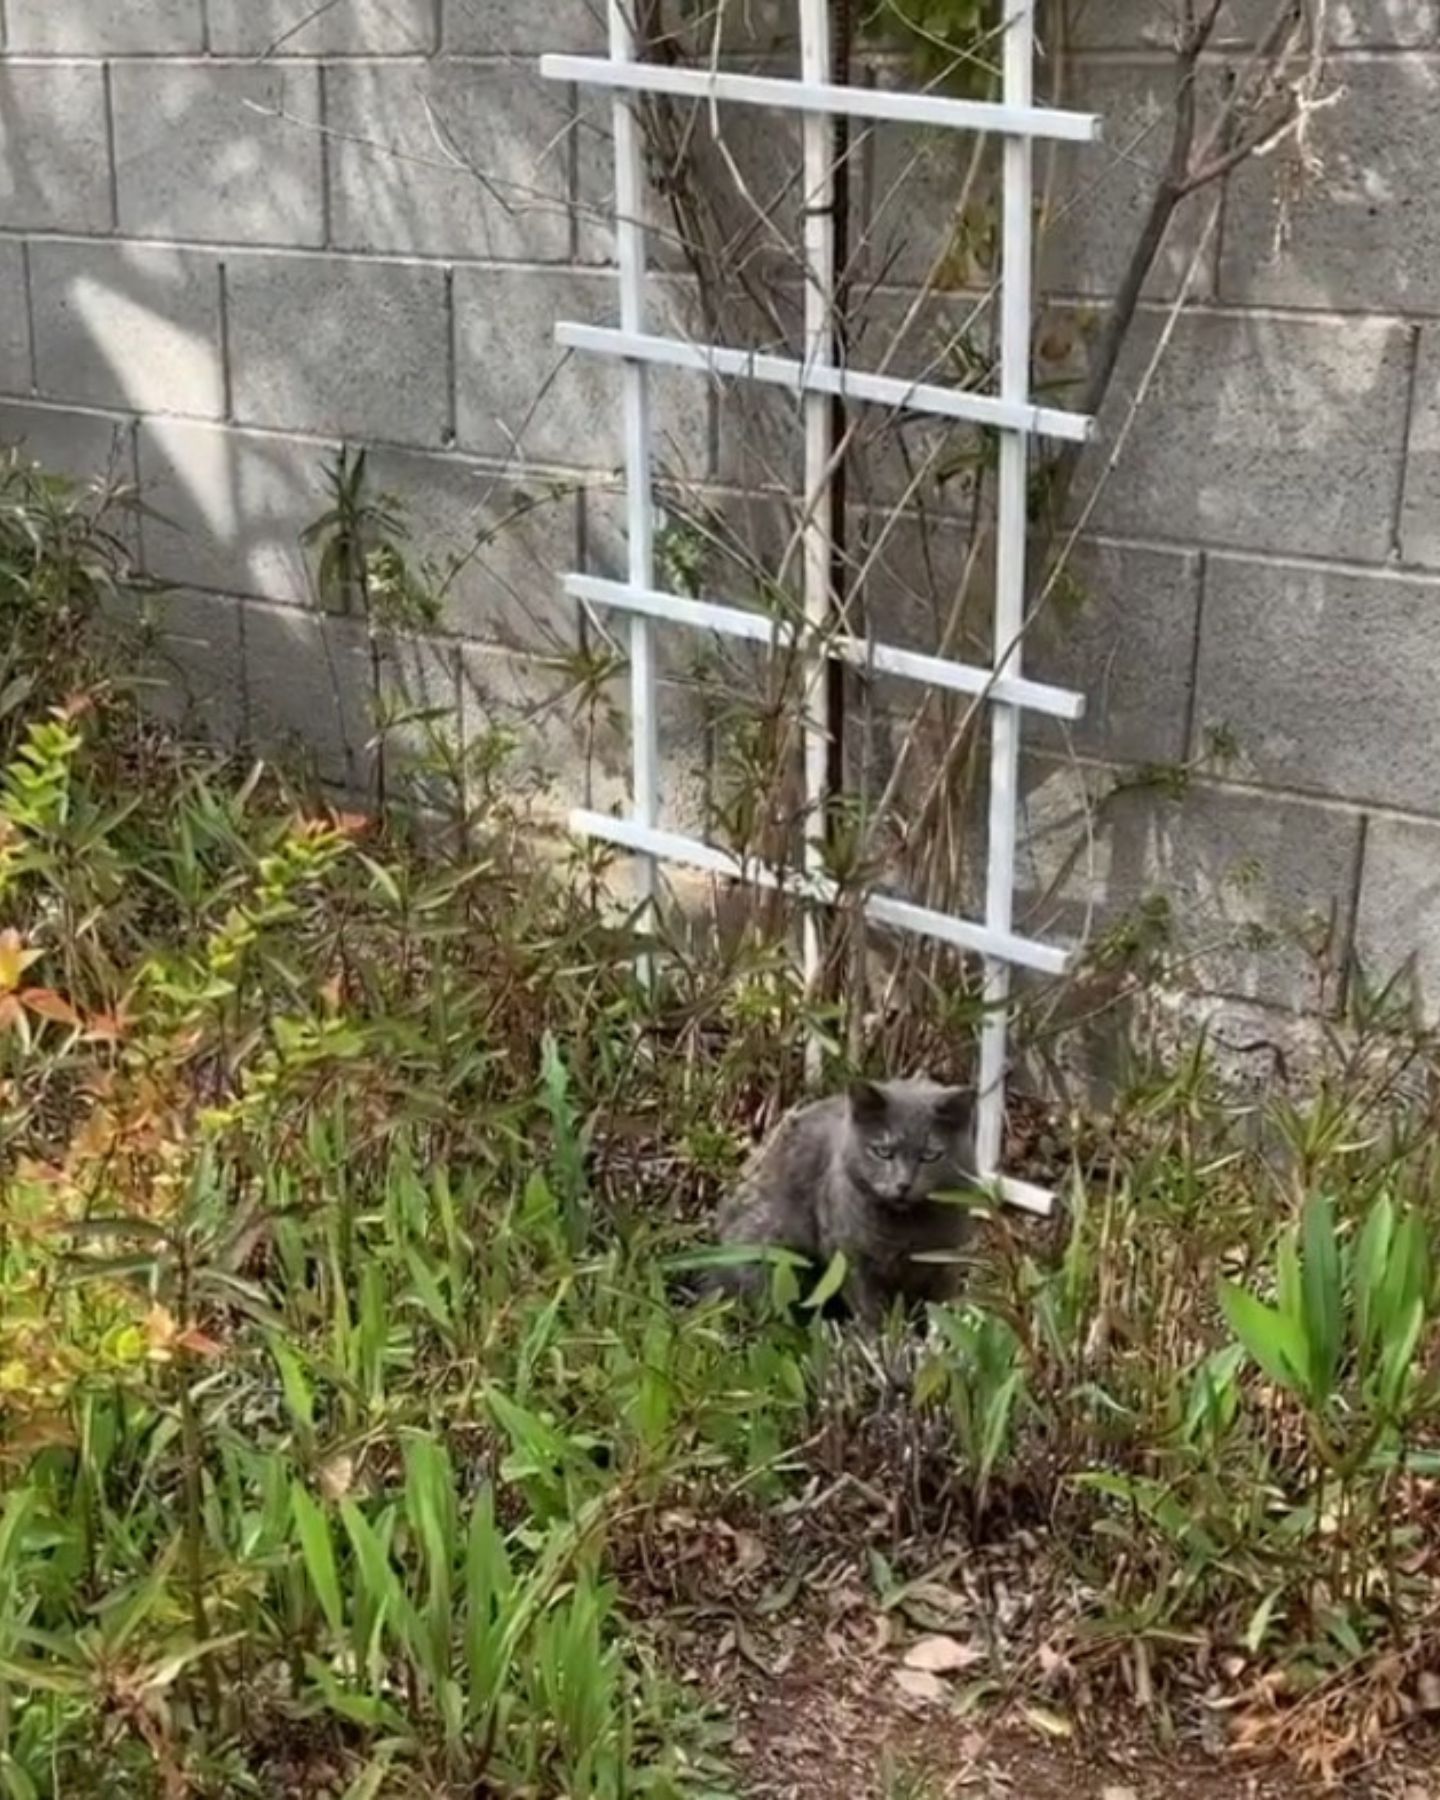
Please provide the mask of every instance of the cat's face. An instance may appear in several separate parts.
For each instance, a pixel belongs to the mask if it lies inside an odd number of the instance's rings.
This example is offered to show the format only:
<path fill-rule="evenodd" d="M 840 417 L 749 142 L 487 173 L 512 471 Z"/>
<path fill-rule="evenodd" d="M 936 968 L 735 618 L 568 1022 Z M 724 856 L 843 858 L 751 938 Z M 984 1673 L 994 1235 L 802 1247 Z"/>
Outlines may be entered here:
<path fill-rule="evenodd" d="M 850 1134 L 846 1160 L 851 1177 L 884 1206 L 902 1208 L 974 1179 L 973 1100 L 968 1090 L 939 1087 L 925 1082 L 856 1083 L 849 1092 Z"/>

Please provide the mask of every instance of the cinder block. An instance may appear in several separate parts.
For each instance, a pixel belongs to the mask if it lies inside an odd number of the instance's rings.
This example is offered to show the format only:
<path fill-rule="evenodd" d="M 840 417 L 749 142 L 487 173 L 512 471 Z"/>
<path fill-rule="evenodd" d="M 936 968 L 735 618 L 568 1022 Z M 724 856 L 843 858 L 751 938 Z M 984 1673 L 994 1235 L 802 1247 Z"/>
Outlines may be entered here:
<path fill-rule="evenodd" d="M 1440 7 L 1435 0 L 1332 0 L 1325 17 L 1327 41 L 1333 48 L 1428 48 L 1440 43 Z M 1075 8 L 1070 22 L 1074 45 L 1081 50 L 1171 49 L 1176 43 L 1181 10 L 1176 0 L 1082 0 Z M 1274 18 L 1277 9 L 1271 0 L 1225 0 L 1210 42 L 1214 49 L 1252 46 Z"/>
<path fill-rule="evenodd" d="M 803 178 L 800 122 L 795 115 L 743 106 L 713 108 L 708 102 L 671 101 L 667 121 L 670 136 L 656 146 L 651 159 L 662 166 L 674 156 L 683 158 L 687 184 L 705 196 L 705 230 L 695 233 L 691 213 L 676 209 L 654 181 L 646 193 L 647 250 L 652 267 L 678 272 L 697 271 L 712 292 L 730 331 L 744 333 L 755 295 L 803 285 Z M 607 94 L 583 90 L 575 120 L 580 261 L 610 261 L 615 255 L 615 175 L 612 103 Z"/>
<path fill-rule="evenodd" d="M 997 248 L 991 227 L 992 200 L 998 189 L 999 149 L 993 144 L 980 145 L 979 169 L 971 168 L 978 141 L 969 134 L 886 123 L 854 128 L 856 141 L 865 147 L 852 159 L 852 254 L 870 278 L 917 286 L 931 282 L 944 289 L 984 283 L 987 262 L 992 275 Z M 969 180 L 975 199 L 962 220 L 956 213 Z M 903 86 L 911 72 L 902 67 Z M 892 73 L 884 84 L 896 85 Z"/>
<path fill-rule="evenodd" d="M 1179 5 L 1157 4 L 1155 0 L 1077 0 L 1067 19 L 1075 48 L 1114 50 L 1171 48 L 1176 39 L 1179 15 Z M 1233 32 L 1232 0 L 1225 0 L 1216 36 Z"/>
<path fill-rule="evenodd" d="M 538 54 L 545 52 L 604 52 L 607 43 L 606 0 L 547 0 L 543 7 L 530 0 L 445 0 L 444 48 L 457 53 L 488 55 Z M 753 50 L 767 55 L 790 46 L 796 35 L 794 0 L 706 0 L 705 6 L 687 9 L 687 15 L 667 14 L 665 21 L 671 38 L 686 58 L 710 53 L 717 38 L 727 51 Z"/>
<path fill-rule="evenodd" d="M 112 243 L 78 243 L 38 240 L 30 246 L 38 390 L 47 397 L 143 411 L 161 411 L 219 418 L 225 406 L 218 262 L 203 253 Z"/>
<path fill-rule="evenodd" d="M 1325 18 L 1327 42 L 1332 48 L 1432 48 L 1440 46 L 1440 4 L 1435 0 L 1332 0 Z M 1229 37 L 1235 42 L 1253 44 L 1275 15 L 1270 0 L 1229 0 L 1226 13 L 1230 15 Z M 1107 0 L 1091 0 L 1094 5 L 1104 5 Z"/>
<path fill-rule="evenodd" d="M 1440 581 L 1263 565 L 1215 556 L 1207 568 L 1197 683 L 1198 725 L 1227 725 L 1239 739 L 1243 771 L 1259 780 L 1341 797 L 1424 810 L 1440 810 L 1440 714 L 1435 705 L 1435 670 L 1440 667 Z"/>
<path fill-rule="evenodd" d="M 987 455 L 979 432 L 960 423 L 895 412 L 884 407 L 857 405 L 849 410 L 851 490 L 875 505 L 922 506 L 931 513 L 968 516 L 973 506 L 977 474 Z M 865 301 L 850 338 L 850 362 L 858 368 L 947 387 L 987 385 L 995 310 L 982 296 L 938 292 L 923 297 L 880 292 Z M 803 483 L 803 403 L 776 390 L 754 392 L 738 384 L 723 391 L 719 404 L 719 455 L 722 478 L 751 485 L 757 452 L 767 481 L 791 458 L 790 486 Z M 803 354 L 797 338 L 789 353 Z"/>
<path fill-rule="evenodd" d="M 682 491 L 666 485 L 656 495 L 656 576 L 659 587 L 758 610 L 774 598 L 774 584 L 800 509 L 786 496 Z M 704 676 L 750 696 L 763 691 L 762 671 L 770 656 L 769 648 L 682 627 L 657 625 L 654 637 L 656 665 L 662 679 L 691 685 Z M 623 482 L 618 476 L 588 484 L 584 493 L 584 554 L 579 566 L 586 573 L 624 582 L 629 572 L 627 505 Z M 622 610 L 600 608 L 589 615 L 591 642 L 603 631 L 624 648 L 630 627 Z M 582 609 L 569 602 L 571 641 Z M 787 584 L 792 591 L 798 586 L 799 571 L 792 565 Z"/>
<path fill-rule="evenodd" d="M 670 40 L 677 45 L 686 61 L 706 61 L 714 54 L 717 43 L 730 57 L 741 58 L 748 52 L 765 57 L 770 66 L 766 72 L 799 73 L 781 54 L 797 48 L 799 36 L 799 9 L 792 0 L 707 0 L 706 5 L 675 10 L 662 15 Z"/>
<path fill-rule="evenodd" d="M 47 65 L 0 62 L 0 228 L 104 233 L 113 224 L 106 123 L 106 102 L 103 71 L 96 65 Z"/>
<path fill-rule="evenodd" d="M 542 811 L 562 815 L 577 804 L 603 812 L 628 810 L 630 747 L 627 719 L 628 683 L 619 675 L 593 701 L 581 693 L 571 671 L 551 660 L 517 656 L 507 651 L 471 645 L 461 648 L 461 699 L 467 757 L 483 763 L 485 742 L 493 737 L 513 747 L 505 778 L 507 789 L 538 804 Z M 695 831 L 703 820 L 705 803 L 704 736 L 691 693 L 676 683 L 659 685 L 657 722 L 665 777 L 661 799 L 661 825 L 672 830 Z"/>
<path fill-rule="evenodd" d="M 134 485 L 134 448 L 130 422 L 94 412 L 4 402 L 0 404 L 0 445 L 20 448 L 25 455 L 52 472 L 80 481 Z"/>
<path fill-rule="evenodd" d="M 1366 838 L 1355 946 L 1364 973 L 1373 989 L 1399 975 L 1409 980 L 1420 1017 L 1429 1025 L 1440 1021 L 1440 824 L 1384 818 L 1372 819 Z"/>
<path fill-rule="evenodd" d="M 972 505 L 979 436 L 963 425 L 858 403 L 847 411 L 849 491 L 871 504 L 924 505 L 932 511 L 964 515 Z M 948 387 L 971 384 L 988 365 L 991 309 L 975 296 L 938 292 L 922 296 L 882 291 L 866 295 L 856 306 L 846 359 L 853 368 Z M 777 388 L 740 381 L 715 384 L 717 471 L 721 481 L 755 491 L 777 487 L 799 492 L 804 483 L 804 403 L 801 397 Z M 766 309 L 737 303 L 740 344 L 804 360 L 803 290 L 787 285 L 768 289 Z"/>
<path fill-rule="evenodd" d="M 618 310 L 615 278 L 597 272 L 457 269 L 454 295 L 459 356 L 457 375 L 460 445 L 485 456 L 573 467 L 614 467 L 622 461 L 622 383 L 618 366 L 609 359 L 560 349 L 554 341 L 557 320 L 615 323 Z M 656 467 L 703 475 L 709 459 L 709 404 L 705 377 L 652 372 L 652 434 Z M 648 287 L 650 331 L 688 337 L 695 335 L 688 291 L 678 284 L 655 281 Z"/>
<path fill-rule="evenodd" d="M 324 479 L 325 445 L 170 419 L 149 419 L 141 423 L 139 451 L 142 492 L 150 511 L 143 528 L 147 571 L 166 582 L 303 604 L 315 597 L 300 536 L 330 503 Z"/>
<path fill-rule="evenodd" d="M 574 482 L 516 479 L 459 459 L 380 450 L 371 455 L 369 467 L 374 490 L 393 493 L 401 503 L 410 538 L 405 548 L 442 598 L 445 629 L 457 635 L 501 643 L 515 650 L 552 651 L 575 640 L 576 606 L 563 595 L 560 577 L 577 565 L 579 496 Z"/>
<path fill-rule="evenodd" d="M 1409 330 L 1385 319 L 1320 320 L 1270 315 L 1247 317 L 1199 315 L 1181 322 L 1094 515 L 1095 527 L 1108 535 L 1197 540 L 1220 546 L 1384 562 L 1398 499 L 1410 370 Z M 1158 320 L 1144 316 L 1125 354 L 1102 424 L 1102 444 L 1088 461 L 1089 480 L 1097 478 L 1133 404 L 1138 382 L 1155 346 Z"/>
<path fill-rule="evenodd" d="M 1430 325 L 1417 328 L 1419 336 L 1414 390 L 1409 427 L 1401 521 L 1401 554 L 1404 562 L 1440 568 L 1440 328 Z"/>
<path fill-rule="evenodd" d="M 148 710 L 167 722 L 226 747 L 239 743 L 243 734 L 245 707 L 240 601 L 226 596 L 172 591 L 146 601 L 139 643 L 144 657 L 139 671 L 146 683 L 141 697 Z"/>
<path fill-rule="evenodd" d="M 373 671 L 372 741 L 364 759 L 372 794 L 424 807 L 442 814 L 454 811 L 464 778 L 459 673 L 459 648 L 452 641 L 400 633 L 384 633 L 362 651 Z"/>
<path fill-rule="evenodd" d="M 1312 140 L 1319 167 L 1296 184 L 1293 160 L 1283 152 L 1241 167 L 1231 181 L 1226 213 L 1220 290 L 1226 299 L 1273 305 L 1398 313 L 1426 311 L 1440 290 L 1440 217 L 1434 204 L 1434 122 L 1440 111 L 1440 66 L 1419 56 L 1347 60 L 1342 99 L 1315 115 Z"/>
<path fill-rule="evenodd" d="M 505 792 L 560 815 L 575 805 L 612 806 L 623 802 L 624 738 L 618 722 L 624 687 L 618 680 L 592 710 L 577 706 L 560 669 L 503 650 L 470 646 L 462 650 L 460 672 L 463 733 L 467 757 L 481 768 L 503 753 Z"/>
<path fill-rule="evenodd" d="M 250 738 L 259 750 L 309 768 L 323 781 L 343 788 L 360 800 L 379 801 L 382 779 L 385 799 L 444 802 L 433 779 L 443 761 L 435 737 L 441 733 L 458 748 L 458 670 L 456 646 L 447 642 L 386 633 L 372 640 L 360 619 L 274 608 L 250 601 L 244 611 Z"/>
<path fill-rule="evenodd" d="M 130 53 L 153 55 L 199 52 L 205 47 L 201 0 L 83 0 L 7 0 L 5 11 L 8 34 L 6 46 L 11 53 L 97 56 Z"/>
<path fill-rule="evenodd" d="M 1136 786 L 1115 792 L 1113 778 L 1104 772 L 1035 759 L 1026 769 L 1017 922 L 1030 935 L 1059 940 L 1100 937 L 1153 896 L 1168 904 L 1180 980 L 1208 991 L 1298 1008 L 1313 1007 L 1326 997 L 1315 952 L 1326 951 L 1332 973 L 1349 941 L 1351 906 L 1360 838 L 1359 815 L 1266 794 L 1248 795 L 1197 785 L 1179 801 Z"/>
<path fill-rule="evenodd" d="M 1105 135 L 1099 144 L 1057 145 L 1048 212 L 1041 226 L 1040 292 L 1053 294 L 1107 295 L 1116 293 L 1130 260 L 1145 213 L 1159 188 L 1168 163 L 1175 107 L 1175 71 L 1164 63 L 1086 63 L 1076 63 L 1072 90 L 1064 99 L 1067 107 L 1100 115 Z M 1203 235 L 1208 208 L 1199 203 L 1183 207 L 1174 218 L 1143 291 L 1148 298 L 1170 298 L 1178 292 Z M 1213 233 L 1190 282 L 1191 297 L 1204 300 L 1214 292 L 1219 234 Z M 1202 120 L 1221 98 L 1221 77 L 1204 68 L 1196 85 Z"/>
<path fill-rule="evenodd" d="M 299 609 L 278 608 L 250 600 L 243 609 L 249 740 L 258 750 L 305 764 L 322 780 L 360 794 L 368 789 L 372 768 L 371 740 L 374 732 L 375 685 L 367 637 L 362 621 Z"/>
<path fill-rule="evenodd" d="M 331 144 L 332 241 L 340 248 L 506 260 L 562 261 L 570 255 L 568 91 L 507 67 L 441 61 L 429 63 L 359 63 L 335 65 L 328 73 L 327 121 L 334 134 Z"/>
<path fill-rule="evenodd" d="M 211 47 L 216 55 L 288 56 L 429 53 L 435 49 L 435 0 L 342 0 L 337 4 L 317 8 L 316 0 L 209 0 Z"/>
<path fill-rule="evenodd" d="M 319 245 L 324 239 L 324 206 L 318 70 L 313 65 L 191 64 L 159 62 L 120 62 L 112 70 L 120 228 L 129 235 L 277 245 Z"/>
<path fill-rule="evenodd" d="M 1088 701 L 1085 717 L 1065 731 L 1077 751 L 1112 762 L 1178 764 L 1185 760 L 1199 590 L 1199 557 L 1193 553 L 1171 553 L 1093 541 L 1079 545 L 1066 580 L 1034 620 L 1025 644 L 1025 672 L 1035 678 L 1080 691 Z M 1065 739 L 1054 721 L 1027 717 L 1027 729 L 1035 743 L 1057 746 Z"/>
<path fill-rule="evenodd" d="M 227 289 L 234 414 L 243 423 L 420 446 L 438 446 L 450 429 L 450 340 L 445 273 L 439 266 L 408 266 L 356 260 L 242 256 L 227 262 Z M 508 337 L 513 321 L 501 314 L 493 327 Z"/>
<path fill-rule="evenodd" d="M 30 336 L 24 246 L 16 239 L 0 239 L 0 391 L 10 394 L 29 394 L 32 380 Z"/>
<path fill-rule="evenodd" d="M 444 0 L 444 48 L 452 52 L 489 55 L 539 54 L 545 52 L 602 52 L 606 45 L 605 0 L 549 0 L 541 7 L 532 0 Z"/>

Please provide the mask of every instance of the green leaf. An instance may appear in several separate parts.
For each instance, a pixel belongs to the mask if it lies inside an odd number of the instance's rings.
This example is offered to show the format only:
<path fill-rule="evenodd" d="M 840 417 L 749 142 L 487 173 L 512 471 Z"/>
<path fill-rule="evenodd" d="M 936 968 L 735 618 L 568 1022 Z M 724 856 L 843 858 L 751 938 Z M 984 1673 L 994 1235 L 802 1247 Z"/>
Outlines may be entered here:
<path fill-rule="evenodd" d="M 818 1311 L 841 1291 L 849 1271 L 848 1259 L 842 1250 L 837 1250 L 824 1273 L 804 1303 L 806 1309 Z"/>
<path fill-rule="evenodd" d="M 344 1608 L 329 1525 L 323 1511 L 298 1480 L 291 1489 L 291 1507 L 307 1572 L 331 1630 L 338 1637 L 344 1633 Z"/>
<path fill-rule="evenodd" d="M 466 1558 L 466 1653 L 470 1719 L 475 1720 L 497 1702 L 504 1675 L 503 1631 L 513 1587 L 513 1577 L 505 1545 L 495 1518 L 493 1490 L 487 1485 L 481 1492 L 471 1517 Z"/>
<path fill-rule="evenodd" d="M 1409 1312 L 1397 1323 L 1395 1331 L 1387 1335 L 1379 1382 L 1379 1401 L 1383 1413 L 1393 1418 L 1399 1410 L 1406 1382 L 1414 1366 L 1415 1354 L 1424 1322 L 1425 1312 L 1423 1301 L 1418 1297 L 1411 1302 Z"/>
<path fill-rule="evenodd" d="M 8 1752 L 0 1751 L 0 1777 L 7 1800 L 40 1800 L 40 1792 L 28 1774 Z"/>
<path fill-rule="evenodd" d="M 1414 1209 L 1409 1209 L 1398 1223 L 1392 1238 L 1390 1257 L 1379 1304 L 1385 1323 L 1382 1329 L 1387 1336 L 1408 1319 L 1412 1305 L 1417 1300 L 1428 1306 L 1430 1291 L 1430 1257 L 1425 1225 Z"/>
<path fill-rule="evenodd" d="M 411 1652 L 419 1647 L 419 1619 L 392 1564 L 385 1544 L 355 1503 L 347 1499 L 341 1503 L 341 1514 L 369 1600 L 379 1620 L 388 1620 L 402 1646 Z"/>
<path fill-rule="evenodd" d="M 982 1480 L 987 1479 L 994 1469 L 1009 1436 L 1009 1429 L 1016 1399 L 1020 1389 L 1022 1377 L 1020 1370 L 1015 1370 L 1004 1379 L 987 1401 L 981 1445 L 980 1474 Z"/>
<path fill-rule="evenodd" d="M 314 1410 L 313 1395 L 299 1356 L 286 1340 L 277 1334 L 270 1339 L 270 1350 L 279 1371 L 287 1407 L 295 1424 L 307 1435 L 314 1431 Z"/>
<path fill-rule="evenodd" d="M 345 1790 L 342 1800 L 377 1800 L 392 1770 L 393 1758 L 390 1754 L 383 1754 L 370 1762 L 366 1767 Z"/>
<path fill-rule="evenodd" d="M 1222 1281 L 1220 1288 L 1221 1306 L 1231 1330 L 1266 1375 L 1276 1382 L 1294 1391 L 1301 1391 L 1306 1381 L 1309 1363 L 1303 1329 L 1298 1320 L 1288 1318 L 1277 1309 L 1269 1306 L 1234 1284 Z"/>
<path fill-rule="evenodd" d="M 1303 1291 L 1295 1233 L 1288 1229 L 1280 1238 L 1276 1253 L 1276 1296 L 1279 1309 L 1288 1319 L 1303 1321 Z"/>
<path fill-rule="evenodd" d="M 57 1669 L 54 1665 L 31 1659 L 11 1657 L 0 1657 L 0 1680 L 9 1682 L 23 1689 L 62 1695 L 78 1696 L 87 1693 L 88 1679 L 82 1672 Z"/>
<path fill-rule="evenodd" d="M 430 1675 L 436 1686 L 449 1674 L 452 1631 L 451 1604 L 451 1577 L 457 1553 L 453 1470 L 444 1446 L 432 1438 L 416 1438 L 407 1443 L 405 1452 L 407 1513 L 424 1552 L 427 1581 L 426 1614 Z"/>
<path fill-rule="evenodd" d="M 1384 1329 L 1382 1301 L 1384 1279 L 1389 1266 L 1394 1229 L 1394 1207 L 1389 1195 L 1384 1195 L 1372 1208 L 1353 1252 L 1351 1285 L 1355 1312 L 1357 1341 L 1363 1352 Z"/>
<path fill-rule="evenodd" d="M 1242 1639 L 1248 1651 L 1253 1655 L 1258 1653 L 1263 1644 L 1283 1589 L 1277 1587 L 1267 1594 L 1255 1609 L 1247 1623 Z"/>
<path fill-rule="evenodd" d="M 1340 1260 L 1333 1206 L 1328 1194 L 1318 1193 L 1309 1196 L 1302 1217 L 1303 1260 L 1302 1288 L 1304 1328 L 1309 1347 L 1309 1384 L 1312 1401 L 1318 1404 L 1330 1398 L 1339 1364 L 1344 1326 Z"/>

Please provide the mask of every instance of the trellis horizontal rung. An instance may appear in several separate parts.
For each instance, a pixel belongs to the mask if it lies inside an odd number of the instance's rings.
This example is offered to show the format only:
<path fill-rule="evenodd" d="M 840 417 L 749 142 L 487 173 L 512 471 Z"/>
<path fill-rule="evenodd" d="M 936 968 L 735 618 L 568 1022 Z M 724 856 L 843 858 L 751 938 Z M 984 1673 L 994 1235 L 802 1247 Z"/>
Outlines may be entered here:
<path fill-rule="evenodd" d="M 906 379 L 844 368 L 815 365 L 765 352 L 744 350 L 567 321 L 556 325 L 556 342 L 565 347 L 621 360 L 682 369 L 725 379 L 748 380 L 783 388 L 793 393 L 822 393 L 846 400 L 866 402 L 924 415 L 951 418 L 985 427 L 1023 432 L 1057 440 L 1085 442 L 1093 435 L 1093 421 L 1084 415 Z"/>
<path fill-rule="evenodd" d="M 692 69 L 646 62 L 614 62 L 591 57 L 554 54 L 540 58 L 540 72 L 544 78 L 612 89 L 705 101 L 752 105 L 787 111 L 1052 140 L 1091 142 L 1101 137 L 1101 121 L 1096 115 L 1052 108 L 1031 107 L 753 75 L 740 72 Z"/>
<path fill-rule="evenodd" d="M 860 670 L 889 674 L 1074 722 L 1084 716 L 1084 695 L 1042 683 L 997 673 L 993 668 L 971 665 L 850 636 L 832 636 L 823 644 L 826 653 Z M 796 642 L 795 626 L 759 612 L 661 592 L 593 576 L 572 575 L 565 578 L 566 592 L 573 598 L 719 634 L 787 648 Z"/>
<path fill-rule="evenodd" d="M 821 904 L 834 904 L 844 897 L 833 879 L 812 877 L 800 870 L 783 874 L 763 863 L 743 860 L 729 852 L 684 835 L 642 825 L 631 820 L 580 808 L 569 815 L 572 831 L 605 841 L 624 849 Z M 959 949 L 1051 975 L 1062 975 L 1071 967 L 1071 953 L 1012 933 L 998 933 L 979 923 L 939 913 L 893 896 L 871 892 L 864 895 L 860 905 L 870 921 L 945 942 Z"/>

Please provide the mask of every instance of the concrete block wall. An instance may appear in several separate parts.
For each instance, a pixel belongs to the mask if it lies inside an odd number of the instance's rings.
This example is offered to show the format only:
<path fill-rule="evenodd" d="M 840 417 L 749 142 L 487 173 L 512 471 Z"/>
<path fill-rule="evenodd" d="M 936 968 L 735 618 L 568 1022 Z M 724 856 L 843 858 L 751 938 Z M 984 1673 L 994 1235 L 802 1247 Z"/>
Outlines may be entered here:
<path fill-rule="evenodd" d="M 364 779 L 370 647 L 360 626 L 321 611 L 300 534 L 325 506 L 324 463 L 341 441 L 370 446 L 376 477 L 409 503 L 419 551 L 459 559 L 437 636 L 388 651 L 407 685 L 456 708 L 465 734 L 513 726 L 535 777 L 604 805 L 623 795 L 623 735 L 605 709 L 578 706 L 566 667 L 578 630 L 555 578 L 567 564 L 614 565 L 618 390 L 613 374 L 553 348 L 557 317 L 613 318 L 604 116 L 538 81 L 535 54 L 604 43 L 588 0 L 0 0 L 0 436 L 81 474 L 112 466 L 140 482 L 150 503 L 136 546 L 142 567 L 171 587 L 167 647 L 210 725 L 260 742 L 305 740 L 329 780 Z M 1299 196 L 1277 255 L 1277 159 L 1235 178 L 1154 390 L 1097 505 L 1079 566 L 1082 606 L 1038 635 L 1034 667 L 1089 689 L 1093 715 L 1067 746 L 1037 730 L 1029 770 L 1027 882 L 1037 923 L 1107 917 L 1160 890 L 1196 944 L 1196 976 L 1216 992 L 1287 1009 L 1316 1003 L 1315 965 L 1285 934 L 1325 919 L 1337 962 L 1356 952 L 1378 973 L 1412 957 L 1433 1004 L 1440 988 L 1440 245 L 1431 171 L 1440 101 L 1440 10 L 1432 0 L 1357 0 L 1334 7 L 1343 100 L 1316 120 L 1323 171 Z M 1101 170 L 1062 166 L 1065 226 L 1046 251 L 1050 316 L 1071 359 L 1115 283 L 1168 105 L 1167 0 L 1086 0 L 1077 17 L 1076 95 L 1113 126 Z M 731 404 L 695 382 L 656 383 L 662 462 L 722 508 L 787 467 L 743 448 Z M 884 216 L 880 307 L 902 311 L 942 232 L 954 172 L 927 152 L 913 190 Z M 703 786 L 704 724 L 678 686 L 664 700 L 672 818 L 692 818 Z M 1116 400 L 1122 409 L 1200 234 L 1186 217 L 1156 270 Z M 1172 801 L 1136 771 L 1194 762 L 1222 726 L 1239 754 Z M 794 8 L 749 0 L 744 15 L 784 67 Z M 794 147 L 779 127 L 736 154 L 771 184 Z M 1231 0 L 1210 80 L 1255 29 L 1252 0 Z M 1100 807 L 1081 892 L 1072 868 L 1077 806 L 1111 790 Z M 695 295 L 675 273 L 656 285 L 657 317 L 689 322 Z M 871 163 L 877 184 L 910 153 L 882 134 Z M 877 493 L 904 481 L 895 457 L 878 464 Z M 898 581 L 886 604 L 900 630 L 907 589 Z"/>

